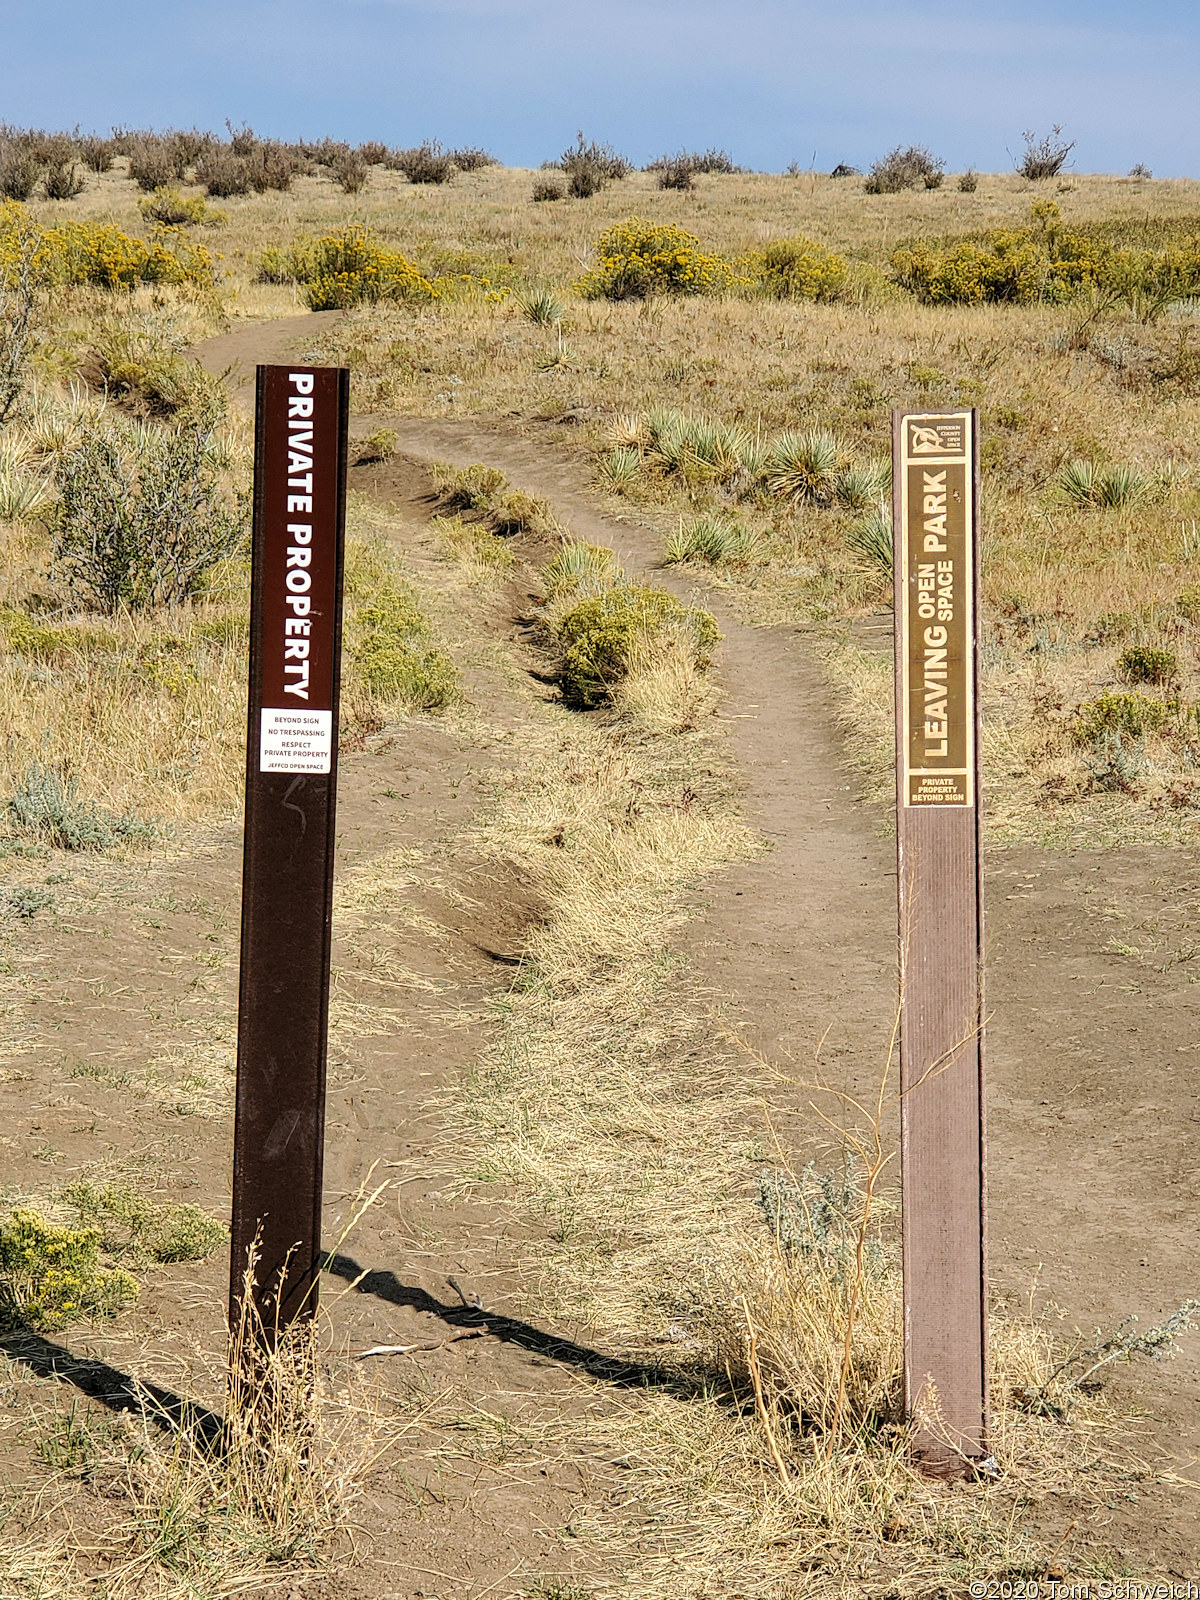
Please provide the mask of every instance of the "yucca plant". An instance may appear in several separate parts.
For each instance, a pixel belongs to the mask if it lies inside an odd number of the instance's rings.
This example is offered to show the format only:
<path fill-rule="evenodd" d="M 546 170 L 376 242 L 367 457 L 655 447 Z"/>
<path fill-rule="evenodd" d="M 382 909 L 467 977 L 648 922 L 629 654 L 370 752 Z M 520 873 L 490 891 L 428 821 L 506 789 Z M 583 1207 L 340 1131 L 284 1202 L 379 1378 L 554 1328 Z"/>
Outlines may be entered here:
<path fill-rule="evenodd" d="M 47 482 L 35 480 L 14 468 L 0 465 L 0 523 L 21 523 L 31 519 L 48 504 L 50 497 L 50 486 Z"/>
<path fill-rule="evenodd" d="M 865 511 L 876 504 L 891 492 L 891 467 L 889 462 L 881 459 L 864 465 L 848 467 L 838 474 L 834 486 L 834 492 L 838 503 L 847 509 L 855 511 Z"/>
<path fill-rule="evenodd" d="M 547 597 L 551 599 L 570 594 L 581 597 L 603 593 L 620 581 L 624 575 L 611 549 L 590 544 L 583 541 L 570 540 L 564 542 L 559 551 L 543 570 L 542 578 Z"/>
<path fill-rule="evenodd" d="M 885 503 L 881 502 L 871 513 L 855 522 L 848 531 L 847 540 L 850 547 L 862 560 L 865 565 L 876 570 L 880 576 L 890 580 L 893 574 L 894 558 L 892 518 Z"/>
<path fill-rule="evenodd" d="M 637 448 L 627 447 L 614 447 L 600 460 L 600 473 L 611 488 L 619 491 L 629 487 L 638 480 L 641 469 L 641 456 Z"/>
<path fill-rule="evenodd" d="M 789 431 L 777 436 L 771 448 L 764 475 L 767 487 L 774 496 L 797 503 L 806 501 L 818 504 L 829 504 L 833 497 L 839 456 L 838 441 L 830 434 L 816 429 L 801 434 Z"/>
<path fill-rule="evenodd" d="M 616 415 L 610 422 L 606 431 L 607 442 L 614 448 L 630 448 L 639 449 L 646 441 L 645 427 L 641 418 L 635 414 Z"/>
<path fill-rule="evenodd" d="M 1064 466 L 1056 477 L 1055 486 L 1061 498 L 1076 506 L 1116 508 L 1135 505 L 1146 497 L 1151 487 L 1150 479 L 1139 468 L 1128 465 L 1100 465 L 1088 459 L 1077 459 Z"/>
<path fill-rule="evenodd" d="M 689 523 L 681 522 L 677 531 L 668 538 L 664 550 L 664 563 L 673 564 L 691 559 L 700 559 L 714 565 L 744 563 L 752 557 L 761 545 L 761 535 L 735 520 L 719 516 L 703 516 Z"/>
<path fill-rule="evenodd" d="M 533 286 L 514 293 L 513 302 L 526 319 L 539 326 L 549 326 L 561 323 L 567 308 L 549 286 Z"/>
<path fill-rule="evenodd" d="M 1113 465 L 1103 470 L 1100 476 L 1097 493 L 1097 500 L 1100 505 L 1111 508 L 1117 508 L 1135 505 L 1145 498 L 1150 488 L 1150 481 L 1139 468 L 1128 465 Z"/>

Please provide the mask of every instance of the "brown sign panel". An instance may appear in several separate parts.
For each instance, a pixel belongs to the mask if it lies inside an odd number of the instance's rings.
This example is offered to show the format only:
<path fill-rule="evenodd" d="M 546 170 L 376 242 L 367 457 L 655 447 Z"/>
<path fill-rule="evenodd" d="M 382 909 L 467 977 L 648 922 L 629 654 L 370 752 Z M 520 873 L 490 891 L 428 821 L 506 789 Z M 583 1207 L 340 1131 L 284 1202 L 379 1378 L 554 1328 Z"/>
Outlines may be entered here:
<path fill-rule="evenodd" d="M 900 945 L 901 1099 L 906 1404 L 914 1426 L 915 1453 L 927 1470 L 945 1474 L 967 1472 L 988 1453 L 981 933 L 977 695 L 978 635 L 977 510 L 978 460 L 975 412 L 895 413 L 893 427 L 897 730 L 897 825 Z"/>
<path fill-rule="evenodd" d="M 973 412 L 951 415 L 905 415 L 900 435 L 900 541 L 904 680 L 901 803 L 905 806 L 972 805 L 975 729 L 973 640 L 975 611 L 974 592 Z"/>
<path fill-rule="evenodd" d="M 256 436 L 249 700 L 230 1306 L 236 1326 L 250 1251 L 258 1250 L 255 1295 L 267 1332 L 314 1310 L 319 1255 L 332 890 L 349 373 L 341 369 L 260 366 L 257 375 Z"/>

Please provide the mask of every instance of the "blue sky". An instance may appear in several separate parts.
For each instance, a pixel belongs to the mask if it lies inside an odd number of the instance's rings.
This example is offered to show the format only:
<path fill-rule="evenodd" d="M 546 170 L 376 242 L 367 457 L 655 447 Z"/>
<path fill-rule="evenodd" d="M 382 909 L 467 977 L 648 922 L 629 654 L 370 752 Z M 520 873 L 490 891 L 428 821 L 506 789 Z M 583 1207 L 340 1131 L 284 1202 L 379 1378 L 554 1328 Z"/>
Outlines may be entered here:
<path fill-rule="evenodd" d="M 220 127 L 226 117 L 275 135 L 484 145 L 508 163 L 534 165 L 559 153 L 579 127 L 640 163 L 671 148 L 723 146 L 745 165 L 778 171 L 789 162 L 864 165 L 899 141 L 925 143 L 957 168 L 1006 169 L 1026 127 L 1043 131 L 1058 121 L 1075 141 L 1078 170 L 1124 172 L 1141 161 L 1160 175 L 1200 174 L 1200 9 L 1193 0 L 922 0 L 509 0 L 31 0 L 0 0 L 0 120 L 42 126 L 178 125 Z"/>

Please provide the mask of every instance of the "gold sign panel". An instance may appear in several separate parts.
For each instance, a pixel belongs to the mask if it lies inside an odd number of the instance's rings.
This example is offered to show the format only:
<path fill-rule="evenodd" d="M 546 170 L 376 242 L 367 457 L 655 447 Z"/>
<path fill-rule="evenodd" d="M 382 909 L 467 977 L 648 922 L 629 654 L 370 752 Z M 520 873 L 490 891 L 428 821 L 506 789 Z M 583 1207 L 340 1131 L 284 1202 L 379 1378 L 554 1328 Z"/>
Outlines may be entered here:
<path fill-rule="evenodd" d="M 969 807 L 974 804 L 975 726 L 973 475 L 974 415 L 970 413 L 905 414 L 900 420 L 898 459 L 899 509 L 897 534 L 898 600 L 901 605 L 901 803 L 906 807 Z"/>

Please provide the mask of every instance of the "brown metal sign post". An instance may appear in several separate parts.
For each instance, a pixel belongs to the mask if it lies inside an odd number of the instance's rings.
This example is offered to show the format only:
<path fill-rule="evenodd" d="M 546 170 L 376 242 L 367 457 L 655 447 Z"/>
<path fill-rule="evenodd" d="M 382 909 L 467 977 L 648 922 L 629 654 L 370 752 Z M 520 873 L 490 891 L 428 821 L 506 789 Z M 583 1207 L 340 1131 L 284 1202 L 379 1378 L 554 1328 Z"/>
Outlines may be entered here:
<path fill-rule="evenodd" d="M 893 413 L 901 1047 L 901 1129 L 906 1406 L 915 1428 L 914 1448 L 925 1470 L 952 1476 L 988 1455 L 984 1128 L 979 843 L 978 619 L 978 449 L 976 412 L 971 410 Z"/>
<path fill-rule="evenodd" d="M 251 1252 L 256 1252 L 253 1297 L 268 1341 L 297 1316 L 313 1314 L 319 1263 L 333 866 L 349 373 L 342 369 L 266 366 L 257 370 L 256 435 L 248 729 L 230 1295 L 231 1326 L 237 1328 Z"/>

